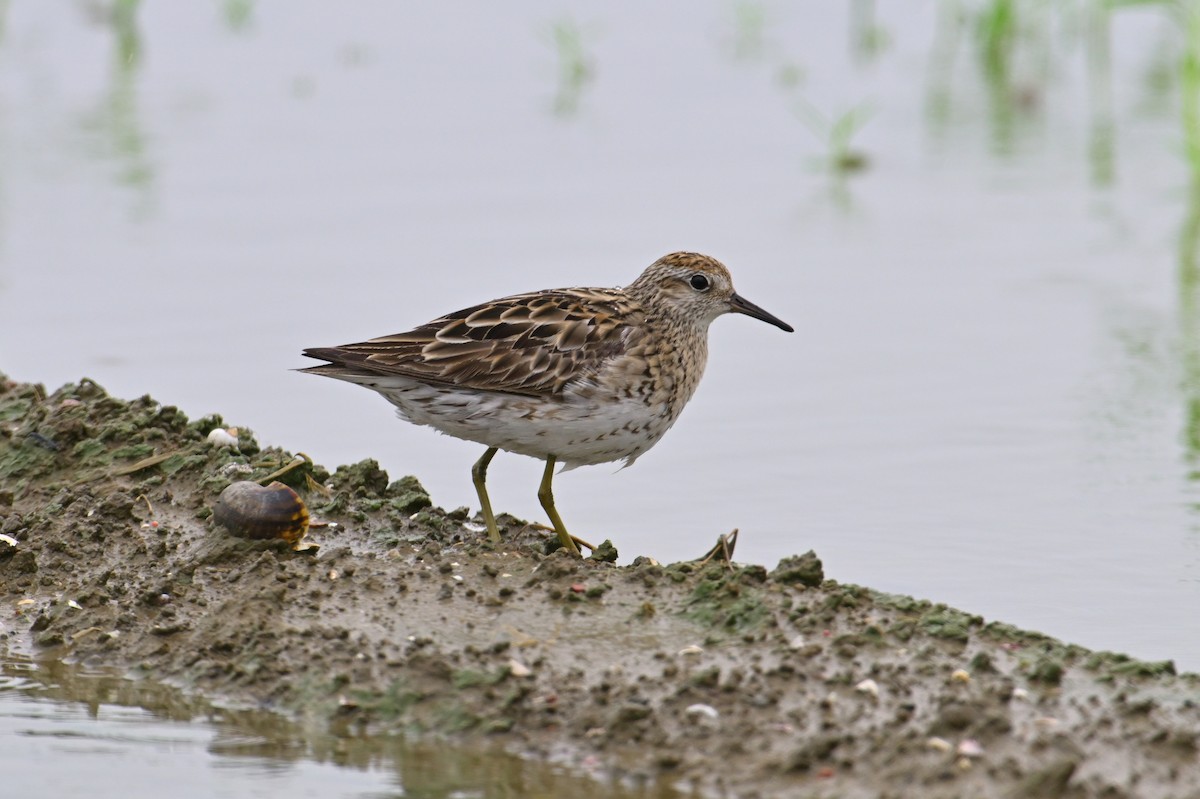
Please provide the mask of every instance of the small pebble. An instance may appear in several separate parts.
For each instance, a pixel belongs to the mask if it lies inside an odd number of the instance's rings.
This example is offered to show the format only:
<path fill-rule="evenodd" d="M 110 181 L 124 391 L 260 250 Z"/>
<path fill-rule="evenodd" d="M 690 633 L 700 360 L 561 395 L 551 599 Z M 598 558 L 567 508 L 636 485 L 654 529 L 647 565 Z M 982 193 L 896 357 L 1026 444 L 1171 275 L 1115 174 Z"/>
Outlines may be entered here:
<path fill-rule="evenodd" d="M 951 742 L 939 737 L 931 737 L 926 742 L 926 747 L 933 750 L 941 752 L 949 752 L 953 748 Z"/>
<path fill-rule="evenodd" d="M 968 683 L 972 680 L 970 675 L 966 670 L 960 669 L 956 669 L 950 676 L 950 680 L 954 682 Z"/>
<path fill-rule="evenodd" d="M 515 659 L 510 659 L 508 663 L 509 672 L 512 676 L 520 678 L 531 676 L 533 672 L 529 667 L 520 662 Z"/>

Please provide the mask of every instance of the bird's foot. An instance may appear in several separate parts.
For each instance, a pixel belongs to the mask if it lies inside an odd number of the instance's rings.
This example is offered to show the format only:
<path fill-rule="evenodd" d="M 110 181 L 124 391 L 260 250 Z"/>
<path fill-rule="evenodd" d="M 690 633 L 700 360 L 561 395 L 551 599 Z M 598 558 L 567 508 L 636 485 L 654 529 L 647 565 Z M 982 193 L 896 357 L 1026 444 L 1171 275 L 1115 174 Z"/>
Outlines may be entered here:
<path fill-rule="evenodd" d="M 568 537 L 576 547 L 581 547 L 586 548 L 591 552 L 595 551 L 597 547 L 578 537 L 568 533 Z M 554 533 L 559 536 L 559 532 L 554 527 L 536 522 L 528 522 L 529 528 L 541 531 Z"/>

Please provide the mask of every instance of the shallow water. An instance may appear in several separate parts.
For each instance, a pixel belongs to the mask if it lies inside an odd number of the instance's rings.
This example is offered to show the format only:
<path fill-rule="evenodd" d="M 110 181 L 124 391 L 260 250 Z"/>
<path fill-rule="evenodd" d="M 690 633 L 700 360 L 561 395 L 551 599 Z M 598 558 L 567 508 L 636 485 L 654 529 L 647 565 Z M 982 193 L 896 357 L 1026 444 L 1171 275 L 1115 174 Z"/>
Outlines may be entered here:
<path fill-rule="evenodd" d="M 155 796 L 168 784 L 171 796 L 183 799 L 284 796 L 350 799 L 489 799 L 493 797 L 604 797 L 608 799 L 665 799 L 678 795 L 665 787 L 637 788 L 566 773 L 558 767 L 527 761 L 499 751 L 347 734 L 341 737 L 307 730 L 265 711 L 218 709 L 161 685 L 93 672 L 60 663 L 0 659 L 0 737 L 5 743 L 2 757 L 6 797 Z"/>
<path fill-rule="evenodd" d="M 4 6 L 0 62 L 0 370 L 52 386 L 87 375 L 122 397 L 149 392 L 196 415 L 212 412 L 329 465 L 377 456 L 392 474 L 418 473 L 441 506 L 475 505 L 468 471 L 480 448 L 394 421 L 386 402 L 361 389 L 296 374 L 300 349 L 394 332 L 490 297 L 551 285 L 624 284 L 661 253 L 684 248 L 714 253 L 730 265 L 742 294 L 797 326 L 794 336 L 739 316 L 714 324 L 709 370 L 699 394 L 663 443 L 627 471 L 593 466 L 556 481 L 557 504 L 576 533 L 666 560 L 699 555 L 721 533 L 740 527 L 739 558 L 762 562 L 814 547 L 836 579 L 927 597 L 1080 643 L 1200 669 L 1194 609 L 1200 597 L 1196 416 L 1200 391 L 1196 265 L 1200 204 L 1192 195 L 1174 65 L 1184 44 L 1169 13 L 1151 3 L 1104 13 L 1088 2 L 1062 12 L 1025 2 L 1013 44 L 988 49 L 978 3 L 870 4 L 707 3 L 501 6 L 297 3 L 143 4 L 128 26 L 92 5 L 16 1 Z M 538 520 L 536 461 L 501 455 L 489 473 L 495 506 Z M 850 142 L 867 166 L 844 176 L 827 169 L 833 119 L 858 108 L 866 121 Z"/>

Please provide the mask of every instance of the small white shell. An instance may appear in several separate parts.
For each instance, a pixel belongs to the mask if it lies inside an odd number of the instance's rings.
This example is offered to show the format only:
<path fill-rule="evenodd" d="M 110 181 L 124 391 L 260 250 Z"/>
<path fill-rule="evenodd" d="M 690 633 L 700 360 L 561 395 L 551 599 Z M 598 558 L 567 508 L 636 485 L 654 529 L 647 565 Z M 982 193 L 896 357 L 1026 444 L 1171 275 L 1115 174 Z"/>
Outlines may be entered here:
<path fill-rule="evenodd" d="M 18 541 L 14 538 L 8 535 L 0 534 L 0 542 L 12 547 L 18 547 Z"/>
<path fill-rule="evenodd" d="M 926 742 L 926 747 L 933 750 L 941 752 L 949 752 L 952 748 L 952 744 L 948 741 L 939 737 L 931 737 Z"/>
<path fill-rule="evenodd" d="M 684 711 L 685 714 L 691 716 L 698 716 L 710 719 L 717 719 L 719 716 L 719 711 L 710 705 L 700 703 L 689 705 Z"/>
<path fill-rule="evenodd" d="M 210 444 L 219 448 L 237 448 L 238 444 L 238 438 L 236 433 L 236 429 L 228 430 L 220 428 L 214 428 L 208 435 L 206 440 Z"/>
<path fill-rule="evenodd" d="M 680 650 L 678 654 L 682 656 L 687 655 L 694 655 L 702 653 L 704 651 L 702 647 L 695 645 L 690 645 Z"/>
<path fill-rule="evenodd" d="M 954 682 L 968 683 L 972 680 L 970 675 L 965 669 L 956 669 L 950 676 L 950 680 Z"/>
<path fill-rule="evenodd" d="M 877 699 L 880 693 L 878 684 L 873 679 L 864 679 L 855 686 L 855 690 L 869 695 Z"/>
<path fill-rule="evenodd" d="M 959 756 L 970 758 L 978 758 L 983 756 L 984 752 L 982 745 L 976 739 L 964 739 L 958 745 L 956 751 Z"/>
<path fill-rule="evenodd" d="M 512 676 L 520 678 L 531 676 L 533 672 L 530 668 L 519 661 L 515 659 L 510 659 L 508 663 L 509 671 Z"/>

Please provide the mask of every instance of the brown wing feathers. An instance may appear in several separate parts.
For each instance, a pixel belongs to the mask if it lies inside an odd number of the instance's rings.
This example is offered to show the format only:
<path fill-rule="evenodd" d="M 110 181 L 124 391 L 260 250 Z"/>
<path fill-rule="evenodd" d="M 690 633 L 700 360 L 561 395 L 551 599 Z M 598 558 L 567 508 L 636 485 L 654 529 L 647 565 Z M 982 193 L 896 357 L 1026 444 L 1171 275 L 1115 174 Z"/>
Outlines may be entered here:
<path fill-rule="evenodd" d="M 631 332 L 631 309 L 606 290 L 586 289 L 510 297 L 456 312 L 404 333 L 340 347 L 308 349 L 303 354 L 331 362 L 308 370 L 335 376 L 358 373 L 394 374 L 436 384 L 529 395 L 560 394 L 568 381 L 595 374 L 607 360 L 624 352 Z"/>

